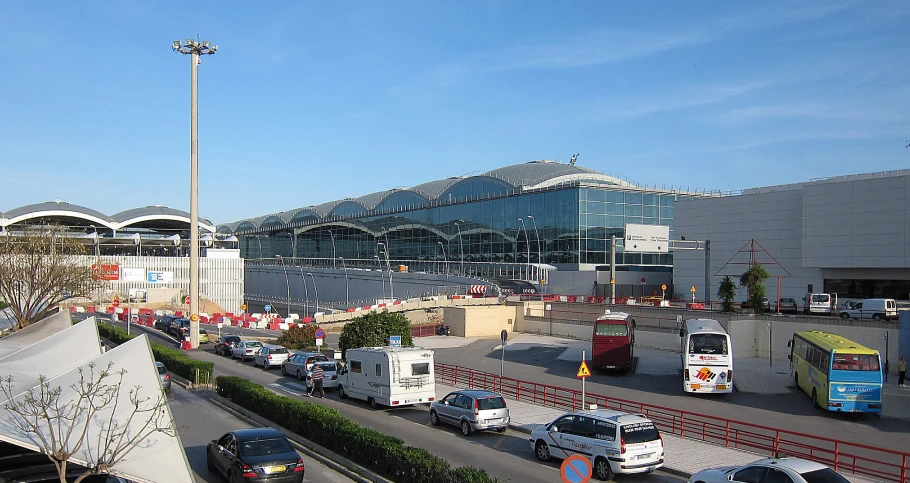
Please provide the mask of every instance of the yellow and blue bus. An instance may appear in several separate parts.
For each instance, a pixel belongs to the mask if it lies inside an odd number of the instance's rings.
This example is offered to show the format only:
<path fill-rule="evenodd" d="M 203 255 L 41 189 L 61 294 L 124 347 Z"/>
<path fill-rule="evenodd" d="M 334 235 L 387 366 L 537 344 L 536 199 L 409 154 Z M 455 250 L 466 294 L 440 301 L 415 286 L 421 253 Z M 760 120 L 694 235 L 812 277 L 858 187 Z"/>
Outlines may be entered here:
<path fill-rule="evenodd" d="M 879 352 L 861 345 L 839 335 L 818 331 L 801 331 L 795 333 L 792 340 L 787 344 L 790 348 L 791 374 L 799 388 L 811 396 L 814 405 L 830 411 L 882 413 L 882 395 L 883 375 Z"/>

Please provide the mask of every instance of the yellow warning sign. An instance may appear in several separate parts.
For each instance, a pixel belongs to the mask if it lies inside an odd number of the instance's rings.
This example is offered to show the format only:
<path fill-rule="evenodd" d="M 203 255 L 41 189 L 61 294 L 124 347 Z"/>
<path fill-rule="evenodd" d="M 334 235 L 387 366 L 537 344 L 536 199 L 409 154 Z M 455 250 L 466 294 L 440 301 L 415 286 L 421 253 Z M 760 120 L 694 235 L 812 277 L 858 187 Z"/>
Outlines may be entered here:
<path fill-rule="evenodd" d="M 615 285 L 616 283 L 615 279 L 611 279 L 610 284 L 611 284 Z"/>
<path fill-rule="evenodd" d="M 591 373 L 585 361 L 583 359 L 580 366 L 576 377 L 581 378 L 583 378 L 591 376 Z"/>
<path fill-rule="evenodd" d="M 693 286 L 690 288 L 690 292 L 694 292 L 692 293 L 696 292 L 696 288 L 697 287 Z"/>

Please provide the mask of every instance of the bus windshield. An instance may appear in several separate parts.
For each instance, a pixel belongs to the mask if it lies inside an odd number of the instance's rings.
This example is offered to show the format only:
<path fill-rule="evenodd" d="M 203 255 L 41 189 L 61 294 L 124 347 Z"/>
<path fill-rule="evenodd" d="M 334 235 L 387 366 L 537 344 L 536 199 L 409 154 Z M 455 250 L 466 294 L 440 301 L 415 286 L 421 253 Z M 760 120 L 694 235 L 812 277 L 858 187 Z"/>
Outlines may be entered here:
<path fill-rule="evenodd" d="M 628 327 L 623 323 L 611 323 L 605 324 L 597 323 L 596 326 L 595 335 L 600 336 L 607 336 L 624 337 L 628 336 Z"/>
<path fill-rule="evenodd" d="M 728 350 L 727 337 L 720 334 L 691 334 L 689 342 L 689 354 L 715 354 L 728 355 Z"/>
<path fill-rule="evenodd" d="M 880 371 L 879 361 L 879 357 L 875 355 L 863 354 L 849 354 L 835 353 L 832 365 L 832 370 L 863 371 Z"/>

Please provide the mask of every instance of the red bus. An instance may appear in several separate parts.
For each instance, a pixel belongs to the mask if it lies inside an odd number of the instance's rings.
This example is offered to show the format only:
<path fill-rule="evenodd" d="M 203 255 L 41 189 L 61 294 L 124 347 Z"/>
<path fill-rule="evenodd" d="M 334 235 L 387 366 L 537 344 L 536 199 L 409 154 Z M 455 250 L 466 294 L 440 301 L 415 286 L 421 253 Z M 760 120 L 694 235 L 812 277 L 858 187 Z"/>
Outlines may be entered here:
<path fill-rule="evenodd" d="M 612 312 L 608 311 L 595 321 L 592 339 L 592 348 L 591 357 L 592 369 L 619 371 L 630 371 L 632 366 L 635 322 L 628 313 L 618 312 Z"/>

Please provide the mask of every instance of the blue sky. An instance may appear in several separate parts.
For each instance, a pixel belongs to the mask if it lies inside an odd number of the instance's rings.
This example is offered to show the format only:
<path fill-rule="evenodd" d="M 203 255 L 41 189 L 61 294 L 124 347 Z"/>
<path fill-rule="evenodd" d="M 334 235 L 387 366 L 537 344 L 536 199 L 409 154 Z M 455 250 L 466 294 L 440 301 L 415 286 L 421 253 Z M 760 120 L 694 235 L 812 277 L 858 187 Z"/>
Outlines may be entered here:
<path fill-rule="evenodd" d="M 614 2 L 610 1 L 310 2 L 84 2 L 8 0 L 0 3 L 0 130 L 0 211 L 55 198 L 110 214 L 138 206 L 161 205 L 189 211 L 189 58 L 171 51 L 172 40 L 199 36 L 220 45 L 216 55 L 204 58 L 199 70 L 200 216 L 222 223 L 452 176 L 471 174 L 536 159 L 567 161 L 577 151 L 578 165 L 644 184 L 722 190 L 804 181 L 818 177 L 910 168 L 910 4 L 905 1 L 847 2 Z"/>

